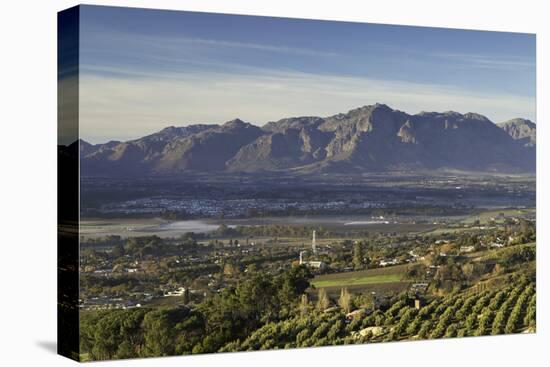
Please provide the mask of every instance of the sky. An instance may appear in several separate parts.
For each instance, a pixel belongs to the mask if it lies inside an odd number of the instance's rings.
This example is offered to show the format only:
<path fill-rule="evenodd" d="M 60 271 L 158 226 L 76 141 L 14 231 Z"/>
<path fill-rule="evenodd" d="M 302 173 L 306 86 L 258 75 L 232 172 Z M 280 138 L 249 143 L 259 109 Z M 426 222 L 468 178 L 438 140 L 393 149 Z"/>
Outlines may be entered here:
<path fill-rule="evenodd" d="M 424 111 L 478 112 L 497 123 L 520 116 L 535 121 L 535 35 L 526 34 L 295 19 L 108 7 L 81 6 L 79 73 L 80 117 L 80 136 L 91 143 L 138 138 L 169 126 L 183 126 L 196 123 L 221 123 L 237 118 L 259 125 L 286 117 L 303 116 L 328 116 L 378 102 L 412 114 Z M 70 72 L 60 78 L 75 77 Z"/>

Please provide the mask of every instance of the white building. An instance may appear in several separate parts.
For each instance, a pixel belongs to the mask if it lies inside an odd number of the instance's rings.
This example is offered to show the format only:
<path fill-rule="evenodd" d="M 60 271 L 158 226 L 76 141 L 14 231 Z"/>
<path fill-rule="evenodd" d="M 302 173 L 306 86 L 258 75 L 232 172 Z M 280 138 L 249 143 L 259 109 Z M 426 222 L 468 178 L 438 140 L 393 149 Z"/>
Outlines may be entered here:
<path fill-rule="evenodd" d="M 384 267 L 386 266 L 395 265 L 399 264 L 399 262 L 395 257 L 394 259 L 388 260 L 381 260 L 379 263 L 379 265 Z"/>

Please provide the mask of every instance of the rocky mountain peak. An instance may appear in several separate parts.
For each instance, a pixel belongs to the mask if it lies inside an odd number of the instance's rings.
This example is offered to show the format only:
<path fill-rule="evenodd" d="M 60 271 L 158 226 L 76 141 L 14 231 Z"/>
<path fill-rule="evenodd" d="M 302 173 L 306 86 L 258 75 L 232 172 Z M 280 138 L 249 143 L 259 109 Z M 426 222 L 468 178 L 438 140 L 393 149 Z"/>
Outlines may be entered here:
<path fill-rule="evenodd" d="M 515 140 L 520 142 L 528 147 L 532 147 L 536 145 L 536 124 L 528 119 L 516 118 L 497 124 L 502 129 Z"/>

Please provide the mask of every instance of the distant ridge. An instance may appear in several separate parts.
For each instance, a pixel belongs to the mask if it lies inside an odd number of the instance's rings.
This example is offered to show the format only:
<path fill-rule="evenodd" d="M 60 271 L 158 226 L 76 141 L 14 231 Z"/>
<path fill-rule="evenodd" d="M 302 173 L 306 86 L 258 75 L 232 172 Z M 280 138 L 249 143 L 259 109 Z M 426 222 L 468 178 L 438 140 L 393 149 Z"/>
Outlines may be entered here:
<path fill-rule="evenodd" d="M 496 125 L 483 115 L 472 113 L 461 114 L 457 112 L 423 112 L 413 115 L 377 103 L 327 117 L 312 116 L 287 118 L 267 123 L 262 128 L 236 118 L 221 125 L 193 125 L 182 127 L 170 126 L 154 134 L 130 141 L 92 145 L 84 141 L 79 141 L 82 176 L 122 176 L 179 175 L 191 172 L 245 172 L 280 171 L 302 173 L 336 172 L 346 174 L 422 169 L 431 170 L 447 169 L 492 172 L 535 172 L 536 123 L 523 119 L 514 119 Z"/>
<path fill-rule="evenodd" d="M 513 139 L 518 140 L 526 146 L 533 147 L 536 145 L 536 124 L 529 120 L 520 118 L 509 120 L 498 124 L 498 126 L 508 133 Z"/>

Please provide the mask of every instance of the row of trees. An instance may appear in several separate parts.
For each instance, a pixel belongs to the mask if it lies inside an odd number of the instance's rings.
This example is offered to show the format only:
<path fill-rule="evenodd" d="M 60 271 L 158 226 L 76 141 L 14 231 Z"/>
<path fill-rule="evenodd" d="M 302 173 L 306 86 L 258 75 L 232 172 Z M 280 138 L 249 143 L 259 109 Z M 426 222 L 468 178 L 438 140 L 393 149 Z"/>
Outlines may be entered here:
<path fill-rule="evenodd" d="M 515 285 L 474 293 L 457 293 L 434 299 L 427 305 L 419 310 L 411 306 L 411 301 L 404 296 L 398 297 L 387 310 L 377 310 L 371 313 L 361 313 L 350 320 L 346 319 L 347 291 L 342 289 L 339 300 L 340 312 L 320 312 L 328 306 L 325 291 L 320 290 L 315 312 L 311 312 L 312 307 L 307 308 L 308 312 L 302 312 L 291 319 L 279 322 L 271 322 L 260 328 L 243 340 L 240 339 L 223 347 L 222 351 L 256 350 L 276 348 L 287 348 L 400 340 L 407 339 L 427 339 L 510 333 L 520 332 L 528 328 L 534 329 L 536 316 L 535 312 L 535 287 L 531 280 L 524 278 L 514 278 Z"/>
<path fill-rule="evenodd" d="M 230 227 L 222 223 L 212 234 L 215 236 L 224 237 L 256 237 L 260 236 L 281 237 L 299 237 L 310 238 L 314 229 L 319 237 L 335 236 L 337 234 L 331 232 L 325 228 L 321 227 L 304 226 L 282 225 L 268 224 L 270 225 L 239 226 Z"/>

